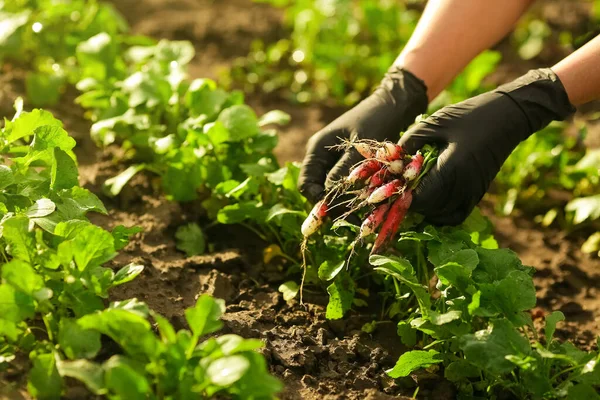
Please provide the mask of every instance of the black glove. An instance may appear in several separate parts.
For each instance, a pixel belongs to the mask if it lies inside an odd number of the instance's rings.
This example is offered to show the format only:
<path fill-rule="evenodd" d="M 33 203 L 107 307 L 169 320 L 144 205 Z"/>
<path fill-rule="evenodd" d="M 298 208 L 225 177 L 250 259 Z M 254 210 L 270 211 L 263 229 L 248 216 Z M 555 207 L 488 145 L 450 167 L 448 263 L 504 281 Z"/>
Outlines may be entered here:
<path fill-rule="evenodd" d="M 341 139 L 351 140 L 358 139 L 371 139 L 379 141 L 387 140 L 396 141 L 400 133 L 413 123 L 416 117 L 426 111 L 427 103 L 427 90 L 425 84 L 409 72 L 397 67 L 392 67 L 374 93 L 313 136 L 309 140 L 298 183 L 301 192 L 312 202 L 316 202 L 323 196 L 325 187 L 329 188 L 332 183 L 347 175 L 350 167 L 364 159 L 354 149 L 341 153 L 329 148 L 341 144 Z"/>
<path fill-rule="evenodd" d="M 429 222 L 442 225 L 456 225 L 464 221 L 483 196 L 504 162 L 519 143 L 554 120 L 563 120 L 575 111 L 559 78 L 549 68 L 531 71 L 518 79 L 495 90 L 444 108 L 435 113 L 406 132 L 399 142 L 411 154 L 426 144 L 437 144 L 441 151 L 437 163 L 423 179 L 414 192 L 413 209 L 424 214 Z"/>

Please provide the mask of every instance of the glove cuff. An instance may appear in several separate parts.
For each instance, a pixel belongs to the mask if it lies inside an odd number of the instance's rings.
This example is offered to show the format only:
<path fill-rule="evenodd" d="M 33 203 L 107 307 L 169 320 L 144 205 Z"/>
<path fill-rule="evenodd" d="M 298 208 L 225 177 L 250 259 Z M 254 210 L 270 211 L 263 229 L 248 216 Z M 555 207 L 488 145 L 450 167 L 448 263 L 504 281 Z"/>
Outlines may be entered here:
<path fill-rule="evenodd" d="M 563 120 L 575 112 L 575 108 L 570 102 L 564 86 L 556 74 L 549 68 L 531 70 L 527 73 L 514 81 L 499 87 L 494 91 L 505 95 L 512 99 L 522 110 L 528 121 L 530 131 L 528 136 L 543 128 L 551 122 L 555 120 Z"/>
<path fill-rule="evenodd" d="M 403 120 L 409 120 L 407 126 L 413 123 L 417 116 L 426 112 L 428 105 L 427 86 L 423 81 L 407 70 L 399 66 L 393 65 L 385 75 L 381 82 L 377 92 L 384 91 L 395 106 L 402 108 L 402 112 L 404 116 Z"/>

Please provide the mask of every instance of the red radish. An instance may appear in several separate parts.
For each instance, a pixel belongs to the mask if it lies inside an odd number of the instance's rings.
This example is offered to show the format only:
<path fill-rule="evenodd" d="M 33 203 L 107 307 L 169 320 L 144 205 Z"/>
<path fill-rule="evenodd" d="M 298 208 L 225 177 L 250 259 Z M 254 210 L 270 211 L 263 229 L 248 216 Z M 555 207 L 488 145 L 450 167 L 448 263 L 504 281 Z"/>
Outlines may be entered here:
<path fill-rule="evenodd" d="M 385 183 L 388 173 L 388 169 L 387 167 L 383 167 L 373 175 L 370 180 L 369 185 L 370 188 L 376 188 L 380 186 Z"/>
<path fill-rule="evenodd" d="M 362 224 L 359 233 L 359 240 L 375 232 L 382 223 L 387 212 L 390 206 L 390 203 L 384 203 L 376 208 L 374 211 L 369 214 Z"/>
<path fill-rule="evenodd" d="M 356 142 L 352 143 L 352 145 L 363 157 L 367 159 L 374 158 L 376 152 L 371 145 L 368 144 L 364 142 Z"/>
<path fill-rule="evenodd" d="M 395 194 L 399 192 L 403 185 L 404 181 L 400 179 L 396 179 L 378 188 L 368 197 L 367 202 L 371 204 L 379 203 L 385 200 Z"/>
<path fill-rule="evenodd" d="M 412 202 L 412 190 L 407 190 L 398 197 L 391 206 L 384 222 L 372 248 L 371 254 L 376 254 L 389 245 L 400 226 Z"/>
<path fill-rule="evenodd" d="M 375 157 L 377 159 L 384 162 L 388 162 L 399 159 L 402 156 L 403 150 L 401 146 L 390 142 L 383 142 L 381 147 L 377 150 Z"/>
<path fill-rule="evenodd" d="M 404 163 L 402 159 L 398 159 L 391 162 L 388 167 L 389 171 L 393 174 L 397 175 L 401 175 L 403 171 L 404 167 Z"/>
<path fill-rule="evenodd" d="M 421 171 L 423 165 L 424 159 L 423 154 L 417 153 L 412 159 L 410 163 L 406 167 L 404 171 L 403 176 L 407 181 L 410 181 L 416 179 Z"/>
<path fill-rule="evenodd" d="M 381 168 L 381 163 L 376 160 L 366 160 L 358 166 L 354 168 L 346 179 L 346 182 L 353 184 L 360 180 L 366 180 Z"/>
<path fill-rule="evenodd" d="M 325 216 L 327 215 L 328 207 L 323 199 L 315 204 L 308 217 L 306 218 L 301 227 L 301 231 L 304 237 L 308 237 L 317 231 L 322 224 Z"/>

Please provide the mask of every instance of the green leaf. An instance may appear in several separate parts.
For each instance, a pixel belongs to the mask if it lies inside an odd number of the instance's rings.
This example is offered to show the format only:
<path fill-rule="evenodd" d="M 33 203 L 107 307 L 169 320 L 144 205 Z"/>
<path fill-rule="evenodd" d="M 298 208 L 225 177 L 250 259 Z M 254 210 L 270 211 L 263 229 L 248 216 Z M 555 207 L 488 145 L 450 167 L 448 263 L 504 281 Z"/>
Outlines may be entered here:
<path fill-rule="evenodd" d="M 584 243 L 581 248 L 582 252 L 590 254 L 590 253 L 594 253 L 598 252 L 598 253 L 600 257 L 600 232 L 596 232 L 590 236 Z"/>
<path fill-rule="evenodd" d="M 51 176 L 51 186 L 54 190 L 69 189 L 78 186 L 78 168 L 76 163 L 68 153 L 57 147 L 58 148 L 54 148 L 54 155 L 52 163 Z"/>
<path fill-rule="evenodd" d="M 431 299 L 428 291 L 425 286 L 420 284 L 415 275 L 413 267 L 407 260 L 398 257 L 374 255 L 369 258 L 369 262 L 376 267 L 374 269 L 379 272 L 393 277 L 410 288 L 415 295 L 420 306 L 420 310 L 424 317 L 428 315 L 431 305 Z"/>
<path fill-rule="evenodd" d="M 405 321 L 399 321 L 397 327 L 397 333 L 400 337 L 403 344 L 408 347 L 414 347 L 417 342 L 417 338 L 416 335 L 417 331 L 411 326 L 409 322 Z"/>
<path fill-rule="evenodd" d="M 37 200 L 32 206 L 28 208 L 25 214 L 30 218 L 44 217 L 54 212 L 56 208 L 55 204 L 50 200 L 46 198 L 42 198 Z"/>
<path fill-rule="evenodd" d="M 112 284 L 115 286 L 123 284 L 131 281 L 137 277 L 144 269 L 143 265 L 136 264 L 134 263 L 130 263 L 119 270 L 114 276 Z"/>
<path fill-rule="evenodd" d="M 30 264 L 24 261 L 16 259 L 14 259 L 3 265 L 0 270 L 4 281 L 22 292 L 33 297 L 35 292 L 36 292 L 44 287 L 44 280 L 34 269 Z"/>
<path fill-rule="evenodd" d="M 517 254 L 511 250 L 507 249 L 488 249 L 478 248 L 477 251 L 480 261 L 478 267 L 473 272 L 473 276 L 476 281 L 490 283 L 504 279 L 509 273 L 515 270 L 525 270 Z"/>
<path fill-rule="evenodd" d="M 472 249 L 464 249 L 454 253 L 444 260 L 443 264 L 454 262 L 471 271 L 475 269 L 479 263 L 479 259 L 478 255 L 476 251 Z"/>
<path fill-rule="evenodd" d="M 103 368 L 105 372 L 105 376 L 106 388 L 115 393 L 119 399 L 136 400 L 146 400 L 151 389 L 150 384 L 143 373 L 143 369 L 134 367 L 133 363 L 126 358 L 121 356 L 113 356 L 103 364 Z"/>
<path fill-rule="evenodd" d="M 248 201 L 225 206 L 218 212 L 217 217 L 218 222 L 224 224 L 234 224 L 242 222 L 248 219 L 260 222 L 264 221 L 265 214 L 265 210 L 259 206 L 259 203 L 252 201 Z"/>
<path fill-rule="evenodd" d="M 385 266 L 396 272 L 400 274 L 407 272 L 412 274 L 415 271 L 409 261 L 401 257 L 391 256 L 374 255 L 369 258 L 369 263 L 374 266 Z"/>
<path fill-rule="evenodd" d="M 518 313 L 533 308 L 536 303 L 536 293 L 533 281 L 529 275 L 522 271 L 512 271 L 502 281 L 491 284 L 485 284 L 481 285 L 482 296 L 481 297 L 481 307 L 490 310 L 497 309 L 505 314 L 515 324 L 520 325 Z"/>
<path fill-rule="evenodd" d="M 129 299 L 122 301 L 116 301 L 110 304 L 108 308 L 113 309 L 125 310 L 135 314 L 145 319 L 148 318 L 150 314 L 150 310 L 147 304 L 135 298 L 131 298 L 133 299 Z"/>
<path fill-rule="evenodd" d="M 246 357 L 239 355 L 233 355 L 220 358 L 210 363 L 206 371 L 206 373 L 211 382 L 216 385 L 225 387 L 231 385 L 240 379 L 248 370 L 250 366 L 250 363 Z"/>
<path fill-rule="evenodd" d="M 193 45 L 188 41 L 183 41 L 167 40 L 163 39 L 157 44 L 154 55 L 158 60 L 166 62 L 170 64 L 171 61 L 175 61 L 180 65 L 186 65 L 193 59 L 195 52 Z"/>
<path fill-rule="evenodd" d="M 4 189 L 14 183 L 14 176 L 12 171 L 11 168 L 6 165 L 0 165 L 0 189 Z"/>
<path fill-rule="evenodd" d="M 115 250 L 118 251 L 124 248 L 129 242 L 130 238 L 134 235 L 138 233 L 143 232 L 142 228 L 136 226 L 128 228 L 122 225 L 119 225 L 113 229 L 112 234 L 114 239 L 115 245 Z"/>
<path fill-rule="evenodd" d="M 463 380 L 467 378 L 476 378 L 480 376 L 480 369 L 465 360 L 459 360 L 451 363 L 445 368 L 444 373 L 445 378 L 452 382 L 458 382 Z"/>
<path fill-rule="evenodd" d="M 263 127 L 270 124 L 287 125 L 291 120 L 290 115 L 280 110 L 272 110 L 261 116 L 258 122 L 259 126 Z"/>
<path fill-rule="evenodd" d="M 80 358 L 92 358 L 96 356 L 101 349 L 100 335 L 98 332 L 84 329 L 73 319 L 66 318 L 62 318 L 59 322 L 58 342 L 62 350 L 69 359 L 74 360 Z"/>
<path fill-rule="evenodd" d="M 150 323 L 143 317 L 138 314 L 126 309 L 118 308 L 110 308 L 102 311 L 87 315 L 78 319 L 77 323 L 84 329 L 97 331 L 111 338 L 133 357 L 140 360 L 149 359 L 155 355 L 158 344 L 159 344 L 151 329 Z"/>
<path fill-rule="evenodd" d="M 0 321 L 3 320 L 17 323 L 25 319 L 33 317 L 35 309 L 34 301 L 32 297 L 22 292 L 18 292 L 15 288 L 7 284 L 0 284 Z"/>
<path fill-rule="evenodd" d="M 65 218 L 70 219 L 82 219 L 88 212 L 93 211 L 107 215 L 107 211 L 103 204 L 97 196 L 88 190 L 78 186 L 74 186 L 68 190 L 65 190 L 59 193 L 62 202 L 57 205 L 58 209 Z"/>
<path fill-rule="evenodd" d="M 600 194 L 592 196 L 579 198 L 571 200 L 565 207 L 566 211 L 574 213 L 573 222 L 575 224 L 579 224 L 589 219 L 591 220 L 595 220 L 600 218 Z"/>
<path fill-rule="evenodd" d="M 222 111 L 219 115 L 218 119 L 230 133 L 230 141 L 237 142 L 255 136 L 259 133 L 258 124 L 258 120 L 253 110 L 248 105 L 235 105 Z"/>
<path fill-rule="evenodd" d="M 352 278 L 346 273 L 342 273 L 337 275 L 332 284 L 327 287 L 327 291 L 329 295 L 329 300 L 326 311 L 326 318 L 332 320 L 341 319 L 347 311 L 351 308 L 355 292 L 355 284 Z"/>
<path fill-rule="evenodd" d="M 431 323 L 438 326 L 446 324 L 461 318 L 462 312 L 458 310 L 451 310 L 444 313 L 438 313 L 435 311 L 431 311 L 428 318 Z"/>
<path fill-rule="evenodd" d="M 582 384 L 577 384 L 569 388 L 568 393 L 567 400 L 600 400 L 600 396 L 594 387 L 590 385 L 581 383 Z"/>
<path fill-rule="evenodd" d="M 89 225 L 84 228 L 72 239 L 68 242 L 63 242 L 60 246 L 70 243 L 73 254 L 73 257 L 79 270 L 83 271 L 91 265 L 99 265 L 111 259 L 116 255 L 115 251 L 114 240 L 111 234 L 103 229 L 93 225 Z"/>
<path fill-rule="evenodd" d="M 470 270 L 462 265 L 454 262 L 450 262 L 434 269 L 441 283 L 447 286 L 453 286 L 457 288 L 462 291 L 465 291 L 472 282 L 470 278 Z"/>
<path fill-rule="evenodd" d="M 64 238 L 68 240 L 75 238 L 83 229 L 91 225 L 90 221 L 80 220 L 70 220 L 68 221 L 60 222 L 55 226 L 54 233 L 57 236 Z"/>
<path fill-rule="evenodd" d="M 221 110 L 229 97 L 229 94 L 223 90 L 214 86 L 214 82 L 204 79 L 197 79 L 192 81 L 188 90 L 185 96 L 185 101 L 190 110 L 192 116 L 206 115 L 207 118 L 211 119 L 217 115 Z"/>
<path fill-rule="evenodd" d="M 206 247 L 206 242 L 204 234 L 198 224 L 194 223 L 190 223 L 179 227 L 175 235 L 177 240 L 176 245 L 177 249 L 185 252 L 188 257 L 204 254 Z"/>
<path fill-rule="evenodd" d="M 27 217 L 23 216 L 17 216 L 4 220 L 2 223 L 2 235 L 10 246 L 9 251 L 14 258 L 23 260 L 31 264 L 34 255 L 29 252 L 35 250 L 34 235 L 29 231 L 29 221 Z"/>
<path fill-rule="evenodd" d="M 268 222 L 275 218 L 279 216 L 286 215 L 291 215 L 289 214 L 304 216 L 306 212 L 295 210 L 294 210 L 287 208 L 283 205 L 278 203 L 279 204 L 277 204 L 270 208 L 265 221 Z"/>
<path fill-rule="evenodd" d="M 107 180 L 104 185 L 110 195 L 115 196 L 119 194 L 123 188 L 136 174 L 145 169 L 145 165 L 141 164 L 131 166 L 116 176 Z"/>
<path fill-rule="evenodd" d="M 61 126 L 53 125 L 45 125 L 36 128 L 34 138 L 31 144 L 31 148 L 33 152 L 39 152 L 49 150 L 53 150 L 57 148 L 66 152 L 71 150 L 75 147 L 76 143 Z"/>
<path fill-rule="evenodd" d="M 42 400 L 49 400 L 60 399 L 63 385 L 62 379 L 57 370 L 55 360 L 55 355 L 51 353 L 37 355 L 33 361 L 33 368 L 29 371 L 28 388 L 31 395 Z"/>
<path fill-rule="evenodd" d="M 185 312 L 186 319 L 190 327 L 196 338 L 199 338 L 203 336 L 216 331 L 222 328 L 223 324 L 220 319 L 225 310 L 225 304 L 223 300 L 214 298 L 208 295 L 201 295 L 198 299 L 194 307 L 188 308 Z"/>
<path fill-rule="evenodd" d="M 262 157 L 257 163 L 240 164 L 240 169 L 246 174 L 251 177 L 261 178 L 262 177 L 269 173 L 271 173 L 275 170 L 276 166 L 271 158 Z"/>
<path fill-rule="evenodd" d="M 62 123 L 53 117 L 53 116 L 50 112 L 43 110 L 35 109 L 30 112 L 22 112 L 19 117 L 11 123 L 9 129 L 8 128 L 9 134 L 7 140 L 10 143 L 27 136 L 33 135 L 35 130 L 39 127 L 47 125 L 53 126 L 62 127 Z"/>
<path fill-rule="evenodd" d="M 282 293 L 285 301 L 288 301 L 296 297 L 299 291 L 299 287 L 297 283 L 293 281 L 287 281 L 279 286 L 278 291 Z"/>
<path fill-rule="evenodd" d="M 107 392 L 104 382 L 104 369 L 99 365 L 87 360 L 63 361 L 57 362 L 57 370 L 62 377 L 67 377 L 75 379 L 81 382 L 95 395 L 105 395 Z"/>
<path fill-rule="evenodd" d="M 230 137 L 229 131 L 225 127 L 220 121 L 216 121 L 215 123 L 211 123 L 207 124 L 203 127 L 203 132 L 208 136 L 210 140 L 214 145 L 218 145 L 225 142 L 229 141 Z"/>
<path fill-rule="evenodd" d="M 441 363 L 443 359 L 440 353 L 434 350 L 425 351 L 421 350 L 414 350 L 403 354 L 398 360 L 395 366 L 392 369 L 385 371 L 390 377 L 395 378 L 405 377 L 414 371 L 421 368 L 426 368 L 434 364 Z"/>
<path fill-rule="evenodd" d="M 233 334 L 226 334 L 220 336 L 216 338 L 216 342 L 220 345 L 221 352 L 225 355 L 229 355 L 251 351 L 253 351 L 264 347 L 263 341 L 256 339 L 245 339 L 237 335 Z"/>
<path fill-rule="evenodd" d="M 479 331 L 473 334 L 464 335 L 459 339 L 461 349 L 463 350 L 466 360 L 490 374 L 500 375 L 509 372 L 515 368 L 515 364 L 509 361 L 506 357 L 511 355 L 524 356 L 528 355 L 531 351 L 528 339 L 519 333 L 513 325 L 508 320 L 491 320 L 487 329 Z"/>
<path fill-rule="evenodd" d="M 177 339 L 175 331 L 173 327 L 169 321 L 165 318 L 159 314 L 153 311 L 149 311 L 156 322 L 156 323 L 163 342 L 168 343 L 176 343 Z"/>
<path fill-rule="evenodd" d="M 318 270 L 318 274 L 319 278 L 323 281 L 329 281 L 333 279 L 343 270 L 346 261 L 336 262 L 324 261 L 320 266 Z"/>
<path fill-rule="evenodd" d="M 559 311 L 554 311 L 549 315 L 545 317 L 546 322 L 545 331 L 546 344 L 547 348 L 552 342 L 553 336 L 556 329 L 557 323 L 566 319 L 563 313 Z"/>

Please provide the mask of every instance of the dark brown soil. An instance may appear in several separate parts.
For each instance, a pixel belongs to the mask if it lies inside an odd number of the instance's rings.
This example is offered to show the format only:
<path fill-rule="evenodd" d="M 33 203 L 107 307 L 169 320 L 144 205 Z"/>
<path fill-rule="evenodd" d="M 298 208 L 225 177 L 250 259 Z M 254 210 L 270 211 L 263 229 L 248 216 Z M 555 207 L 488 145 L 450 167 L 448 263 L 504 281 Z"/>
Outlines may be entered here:
<path fill-rule="evenodd" d="M 178 329 L 185 326 L 184 309 L 192 305 L 200 294 L 209 293 L 226 300 L 225 332 L 266 340 L 264 352 L 273 373 L 286 383 L 281 399 L 389 399 L 412 395 L 417 382 L 420 386 L 419 399 L 454 399 L 453 387 L 434 374 L 426 373 L 395 381 L 387 377 L 384 371 L 393 366 L 402 351 L 393 323 L 382 323 L 371 336 L 359 330 L 363 324 L 374 319 L 373 315 L 353 313 L 341 321 L 325 321 L 326 295 L 316 287 L 306 294 L 304 307 L 295 300 L 286 303 L 276 288 L 287 279 L 284 260 L 263 264 L 261 250 L 264 244 L 254 240 L 252 234 L 240 228 L 217 227 L 207 231 L 210 241 L 217 244 L 215 251 L 208 255 L 188 258 L 176 249 L 173 237 L 177 227 L 188 221 L 202 221 L 195 204 L 181 205 L 167 201 L 157 190 L 152 177 L 141 175 L 116 199 L 102 198 L 109 209 L 109 216 L 93 215 L 92 221 L 108 229 L 121 224 L 142 226 L 144 232 L 136 236 L 113 263 L 115 268 L 134 261 L 147 267 L 139 278 L 113 291 L 111 300 L 137 297 L 171 320 Z M 251 41 L 256 37 L 275 39 L 282 35 L 280 12 L 246 0 L 120 0 L 114 2 L 130 23 L 134 32 L 161 38 L 192 40 L 198 52 L 191 71 L 192 77 L 216 77 L 220 68 L 247 54 Z M 483 209 L 493 219 L 500 244 L 516 251 L 524 262 L 539 269 L 535 279 L 541 312 L 535 312 L 536 317 L 560 308 L 569 320 L 557 331 L 561 338 L 573 340 L 583 349 L 591 346 L 600 329 L 600 261 L 580 253 L 581 238 L 565 236 L 561 231 L 540 228 L 525 217 L 501 218 L 494 216 L 490 203 L 483 203 Z M 110 152 L 97 149 L 89 138 L 89 124 L 82 118 L 83 112 L 72 104 L 73 93 L 68 93 L 61 105 L 53 110 L 77 140 L 82 184 L 99 194 L 103 182 L 121 168 L 113 163 Z M 292 114 L 292 123 L 283 129 L 277 155 L 281 161 L 300 160 L 308 137 L 342 112 L 317 106 L 301 107 L 291 105 L 275 98 L 253 97 L 247 100 L 260 113 L 277 107 Z M 10 105 L 16 96 L 23 93 L 22 76 L 15 72 L 1 76 L 0 116 L 12 116 Z M 21 385 L 7 396 L 14 398 L 23 393 Z M 503 73 L 509 76 L 522 67 L 509 67 Z"/>

